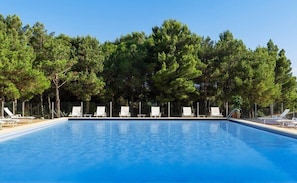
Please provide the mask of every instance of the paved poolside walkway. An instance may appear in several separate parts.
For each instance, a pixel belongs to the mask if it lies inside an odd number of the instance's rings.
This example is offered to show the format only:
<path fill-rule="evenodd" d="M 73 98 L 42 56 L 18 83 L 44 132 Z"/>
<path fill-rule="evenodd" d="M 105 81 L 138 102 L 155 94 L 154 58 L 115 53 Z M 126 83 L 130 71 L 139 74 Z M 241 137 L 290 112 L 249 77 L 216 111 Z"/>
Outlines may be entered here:
<path fill-rule="evenodd" d="M 275 132 L 286 135 L 296 138 L 297 138 L 297 128 L 291 127 L 283 127 L 282 125 L 276 124 L 265 124 L 262 122 L 255 119 L 232 119 L 232 118 L 229 120 L 234 121 L 240 123 L 257 128 L 262 129 L 264 129 L 268 131 Z"/>
<path fill-rule="evenodd" d="M 21 119 L 16 126 L 12 126 L 11 124 L 4 124 L 2 125 L 2 129 L 0 129 L 0 135 L 2 135 L 14 132 L 21 131 L 27 129 L 28 129 L 45 125 L 50 124 L 54 121 L 56 120 L 54 119 L 46 119 L 48 120 L 42 119 L 34 119 L 30 121 L 23 119 Z M 64 119 L 66 119 L 65 117 Z"/>

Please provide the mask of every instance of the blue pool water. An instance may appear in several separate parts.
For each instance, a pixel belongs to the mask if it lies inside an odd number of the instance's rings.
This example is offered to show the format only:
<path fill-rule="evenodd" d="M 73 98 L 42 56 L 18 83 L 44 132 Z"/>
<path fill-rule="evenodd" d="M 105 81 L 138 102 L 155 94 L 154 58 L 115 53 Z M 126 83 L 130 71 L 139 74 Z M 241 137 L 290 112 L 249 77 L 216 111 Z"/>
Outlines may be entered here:
<path fill-rule="evenodd" d="M 0 182 L 126 182 L 261 182 L 297 182 L 297 140 L 226 121 L 201 121 L 197 122 L 189 121 L 127 121 L 70 121 L 23 136 L 0 143 Z"/>

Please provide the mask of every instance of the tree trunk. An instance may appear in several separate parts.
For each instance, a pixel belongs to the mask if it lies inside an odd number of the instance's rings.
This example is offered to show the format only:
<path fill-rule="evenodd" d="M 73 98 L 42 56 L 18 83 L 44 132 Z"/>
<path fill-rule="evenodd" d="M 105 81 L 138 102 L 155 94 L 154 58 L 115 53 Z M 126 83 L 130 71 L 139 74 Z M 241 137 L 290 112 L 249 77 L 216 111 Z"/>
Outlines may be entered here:
<path fill-rule="evenodd" d="M 43 94 L 40 94 L 40 98 L 41 108 L 41 116 L 44 118 L 45 117 L 44 112 L 44 105 L 43 98 Z"/>
<path fill-rule="evenodd" d="M 3 119 L 4 117 L 4 107 L 5 99 L 3 95 L 0 99 L 1 105 L 1 115 Z"/>
<path fill-rule="evenodd" d="M 16 98 L 13 102 L 13 110 L 12 108 L 13 112 L 12 110 L 13 114 L 16 114 L 17 112 L 17 100 Z"/>
<path fill-rule="evenodd" d="M 48 97 L 48 103 L 49 113 L 53 112 L 52 111 L 51 104 L 51 100 L 49 95 Z"/>
<path fill-rule="evenodd" d="M 59 118 L 61 117 L 60 104 L 59 89 L 59 75 L 57 74 L 55 74 L 54 85 L 55 83 L 55 88 L 56 92 L 55 90 L 56 100 L 57 116 Z"/>
<path fill-rule="evenodd" d="M 86 113 L 89 113 L 90 111 L 90 101 L 88 101 L 90 100 L 86 101 Z"/>
<path fill-rule="evenodd" d="M 60 118 L 61 117 L 60 108 L 60 101 L 59 92 L 59 88 L 60 87 L 56 86 L 56 103 L 57 113 L 57 117 Z"/>

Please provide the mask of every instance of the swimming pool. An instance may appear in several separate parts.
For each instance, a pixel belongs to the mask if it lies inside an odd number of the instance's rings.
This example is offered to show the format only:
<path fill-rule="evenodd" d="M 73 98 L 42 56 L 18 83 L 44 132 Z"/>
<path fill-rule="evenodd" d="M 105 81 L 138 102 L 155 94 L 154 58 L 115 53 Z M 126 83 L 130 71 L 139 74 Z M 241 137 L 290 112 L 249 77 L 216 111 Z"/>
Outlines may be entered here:
<path fill-rule="evenodd" d="M 130 120 L 88 121 L 66 121 L 57 125 L 26 135 L 6 141 L 0 143 L 0 182 L 297 182 L 297 140 L 295 139 L 263 131 L 246 126 L 226 121 L 202 121 L 172 120 L 168 121 L 158 120 Z"/>

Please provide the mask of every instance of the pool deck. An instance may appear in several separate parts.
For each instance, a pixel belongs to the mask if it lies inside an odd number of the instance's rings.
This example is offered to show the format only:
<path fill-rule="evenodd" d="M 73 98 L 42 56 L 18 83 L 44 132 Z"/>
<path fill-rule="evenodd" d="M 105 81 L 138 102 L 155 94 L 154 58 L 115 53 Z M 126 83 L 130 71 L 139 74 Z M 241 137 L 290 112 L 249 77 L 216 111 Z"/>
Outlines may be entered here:
<path fill-rule="evenodd" d="M 63 121 L 67 120 L 67 118 L 59 118 L 55 119 L 51 119 L 47 120 L 35 119 L 31 121 L 21 120 L 18 124 L 14 126 L 10 124 L 5 124 L 3 125 L 1 130 L 0 131 L 0 142 L 8 139 L 13 138 L 16 136 L 28 133 L 44 128 L 48 127 L 57 123 Z"/>
<path fill-rule="evenodd" d="M 263 122 L 256 120 L 257 121 L 253 121 L 254 119 L 249 120 L 239 119 L 230 118 L 229 120 L 233 122 L 249 126 L 259 129 L 283 135 L 294 138 L 297 138 L 297 128 L 289 127 L 284 127 L 280 125 L 264 124 Z"/>
<path fill-rule="evenodd" d="M 125 117 L 121 118 L 117 117 L 106 117 L 102 118 L 88 117 L 80 117 L 76 118 L 72 117 L 70 118 L 58 118 L 54 119 L 42 120 L 36 119 L 29 123 L 27 122 L 22 122 L 15 126 L 9 125 L 4 125 L 0 132 L 0 141 L 7 137 L 12 136 L 16 134 L 20 134 L 25 133 L 28 131 L 32 131 L 47 127 L 55 124 L 62 121 L 68 120 L 125 120 L 185 120 L 189 121 L 210 120 L 226 120 L 226 118 L 222 118 L 200 117 L 163 117 L 159 118 L 141 117 L 143 118 L 137 117 Z M 283 127 L 280 125 L 273 125 L 260 123 L 259 121 L 255 121 L 247 119 L 238 119 L 230 118 L 229 120 L 233 122 L 245 125 L 264 130 L 272 132 L 295 138 L 297 138 L 297 128 Z"/>

